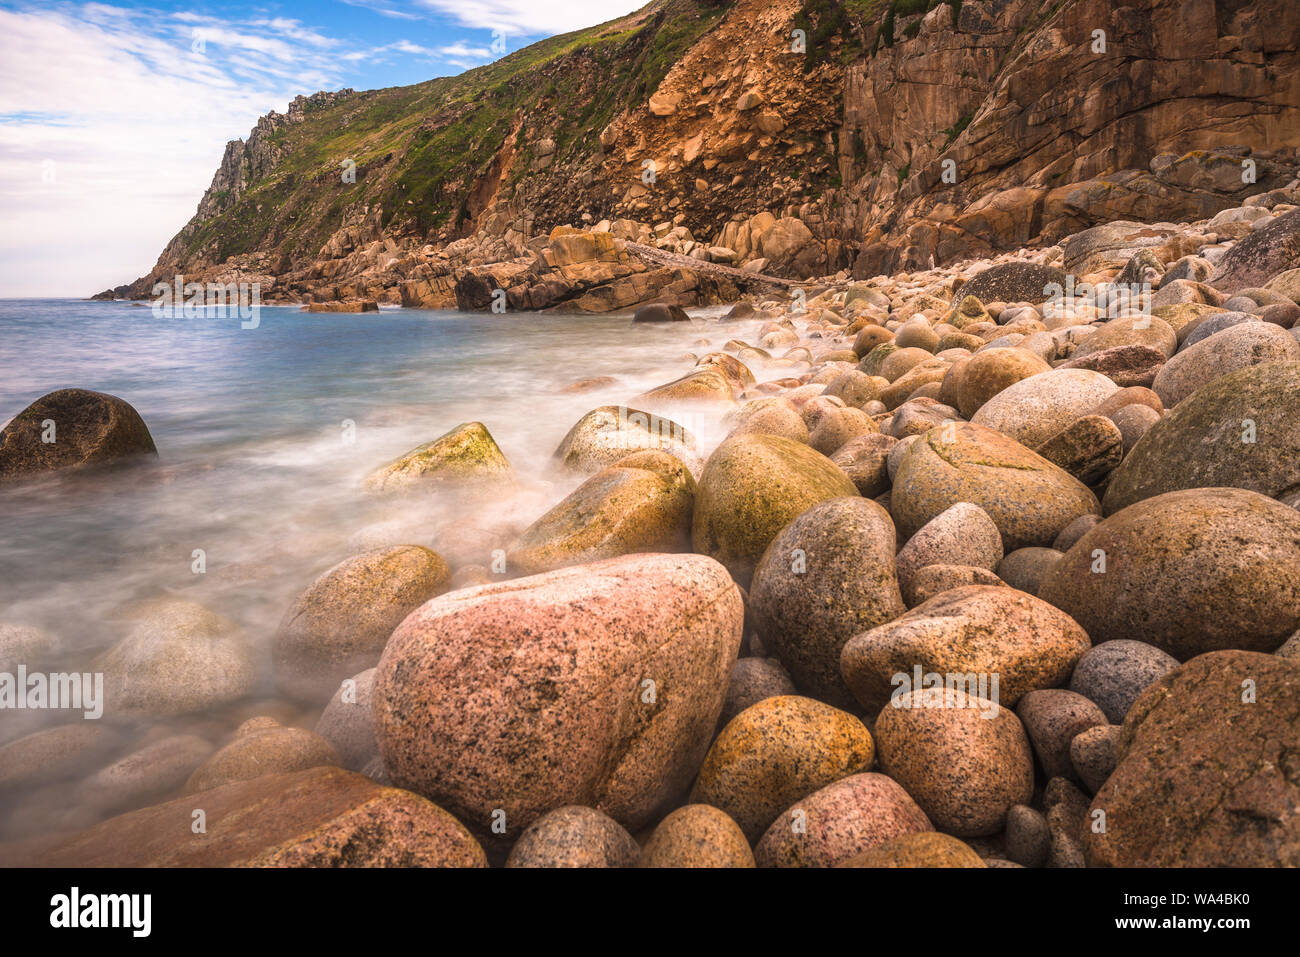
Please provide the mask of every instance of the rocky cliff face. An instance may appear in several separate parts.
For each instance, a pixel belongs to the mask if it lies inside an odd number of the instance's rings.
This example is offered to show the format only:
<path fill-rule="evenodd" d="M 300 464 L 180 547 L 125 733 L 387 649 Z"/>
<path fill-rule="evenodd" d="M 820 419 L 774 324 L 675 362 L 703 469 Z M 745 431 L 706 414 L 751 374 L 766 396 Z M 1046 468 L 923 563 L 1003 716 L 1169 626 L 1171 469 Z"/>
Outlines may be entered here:
<path fill-rule="evenodd" d="M 1116 219 L 1187 220 L 1207 218 L 1250 195 L 1283 185 L 1293 177 L 1300 138 L 1300 6 L 1286 0 L 1136 0 L 1120 8 L 1107 0 L 1044 3 L 1027 0 L 964 2 L 954 21 L 951 5 L 939 4 L 919 19 L 916 34 L 849 66 L 845 82 L 845 117 L 839 152 L 846 181 L 853 181 L 842 222 L 847 233 L 869 241 L 854 271 L 865 275 L 893 266 L 920 266 L 1024 243 L 1052 243 L 1083 228 Z"/>
<path fill-rule="evenodd" d="M 599 253 L 577 279 L 548 234 L 566 225 L 643 242 L 694 260 L 798 278 L 919 268 L 1024 245 L 1051 244 L 1088 227 L 1114 220 L 1199 221 L 1294 179 L 1300 138 L 1300 9 L 1292 0 L 1134 0 L 1120 8 L 1105 0 L 657 0 L 630 17 L 535 45 L 463 76 L 392 90 L 299 97 L 285 115 L 264 116 L 246 142 L 232 142 L 197 212 L 144 278 L 101 295 L 147 296 L 154 279 L 262 280 L 264 298 L 375 299 L 412 305 L 483 307 L 484 271 L 518 308 L 621 308 L 652 297 L 698 302 L 728 290 L 705 278 Z"/>

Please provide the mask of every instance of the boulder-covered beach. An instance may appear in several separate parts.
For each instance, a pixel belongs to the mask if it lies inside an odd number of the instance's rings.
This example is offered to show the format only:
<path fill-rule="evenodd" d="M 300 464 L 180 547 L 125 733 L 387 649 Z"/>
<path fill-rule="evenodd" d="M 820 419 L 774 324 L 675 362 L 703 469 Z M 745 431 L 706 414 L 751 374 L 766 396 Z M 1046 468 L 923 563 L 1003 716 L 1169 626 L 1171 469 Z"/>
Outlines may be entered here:
<path fill-rule="evenodd" d="M 296 587 L 276 628 L 262 635 L 175 591 L 136 594 L 113 620 L 114 642 L 84 660 L 54 627 L 0 621 L 0 672 L 54 670 L 103 675 L 103 714 L 0 735 L 1 860 L 8 864 L 608 867 L 915 867 L 1297 866 L 1300 856 L 1300 457 L 1300 180 L 1207 221 L 1095 226 L 1052 246 L 857 281 L 844 273 L 789 287 L 760 286 L 724 311 L 651 306 L 625 317 L 691 332 L 679 377 L 628 394 L 602 367 L 557 392 L 594 397 L 541 466 L 516 464 L 481 421 L 447 422 L 442 434 L 409 434 L 406 453 L 374 462 L 341 494 L 362 502 L 450 502 L 459 521 L 450 534 L 364 547 Z M 168 453 L 126 396 L 75 388 L 50 391 L 0 432 L 0 489 L 7 497 L 63 481 L 81 498 L 125 480 L 149 489 Z M 572 253 L 583 230 L 559 229 L 550 243 Z"/>

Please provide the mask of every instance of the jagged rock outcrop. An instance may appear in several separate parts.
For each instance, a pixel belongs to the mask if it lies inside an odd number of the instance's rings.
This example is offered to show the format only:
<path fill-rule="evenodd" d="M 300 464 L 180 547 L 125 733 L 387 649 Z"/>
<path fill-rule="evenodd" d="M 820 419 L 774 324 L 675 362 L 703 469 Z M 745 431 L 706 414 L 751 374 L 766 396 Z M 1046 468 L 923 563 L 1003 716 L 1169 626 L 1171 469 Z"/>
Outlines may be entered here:
<path fill-rule="evenodd" d="M 553 229 L 610 223 L 610 233 L 693 259 L 803 280 L 847 270 L 861 278 L 1058 241 L 1111 220 L 1171 223 L 1210 220 L 1205 234 L 1238 239 L 1250 224 L 1211 219 L 1251 197 L 1285 190 L 1297 174 L 1300 145 L 1300 8 L 1290 0 L 1135 0 L 1120 8 L 1105 0 L 895 0 L 849 6 L 829 0 L 655 0 L 629 17 L 534 45 L 460 76 L 380 91 L 314 94 L 260 120 L 247 141 L 231 143 L 196 215 L 170 243 L 149 275 L 100 295 L 148 297 L 153 282 L 179 274 L 202 281 L 261 281 L 263 300 L 372 299 L 411 306 L 485 308 L 484 290 L 506 289 L 510 308 L 619 309 L 654 297 L 700 305 L 718 294 L 695 268 L 647 269 L 644 262 L 602 262 L 598 269 L 546 261 Z M 361 148 L 346 134 L 356 123 L 369 131 Z"/>

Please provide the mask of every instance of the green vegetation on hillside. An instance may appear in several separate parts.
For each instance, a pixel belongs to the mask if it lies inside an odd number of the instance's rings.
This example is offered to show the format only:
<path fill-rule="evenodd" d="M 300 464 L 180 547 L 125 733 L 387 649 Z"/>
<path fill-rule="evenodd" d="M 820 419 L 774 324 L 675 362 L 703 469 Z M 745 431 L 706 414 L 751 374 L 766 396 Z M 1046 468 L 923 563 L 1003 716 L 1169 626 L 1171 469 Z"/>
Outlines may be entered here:
<path fill-rule="evenodd" d="M 345 214 L 360 205 L 381 206 L 384 227 L 420 234 L 462 223 L 473 185 L 489 168 L 516 125 L 547 128 L 556 143 L 555 163 L 599 150 L 598 134 L 625 107 L 644 102 L 683 53 L 718 22 L 728 3 L 715 0 L 657 0 L 633 15 L 605 24 L 544 40 L 458 76 L 357 94 L 308 110 L 303 121 L 278 130 L 269 138 L 284 154 L 270 175 L 249 185 L 237 202 L 197 228 L 185 241 L 190 255 L 203 248 L 219 259 L 285 242 L 293 255 L 311 255 L 343 224 Z M 346 160 L 356 163 L 356 183 L 344 183 L 340 172 Z M 525 164 L 516 162 L 515 180 Z M 528 159 L 521 136 L 521 159 Z"/>

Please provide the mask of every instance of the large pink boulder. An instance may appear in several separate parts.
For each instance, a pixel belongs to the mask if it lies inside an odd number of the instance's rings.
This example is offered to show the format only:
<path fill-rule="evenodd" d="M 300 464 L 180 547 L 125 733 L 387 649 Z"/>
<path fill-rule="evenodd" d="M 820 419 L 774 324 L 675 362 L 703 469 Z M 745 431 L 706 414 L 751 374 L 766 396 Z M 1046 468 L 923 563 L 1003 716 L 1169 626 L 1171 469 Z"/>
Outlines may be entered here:
<path fill-rule="evenodd" d="M 570 567 L 535 576 L 456 591 L 431 600 L 412 613 L 393 633 L 377 668 L 373 701 L 376 733 L 384 763 L 394 783 L 435 799 L 486 839 L 511 840 L 540 815 L 567 804 L 594 807 L 633 831 L 648 824 L 688 787 L 709 746 L 741 640 L 744 611 L 740 591 L 721 564 L 703 555 L 638 554 Z"/>

